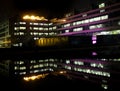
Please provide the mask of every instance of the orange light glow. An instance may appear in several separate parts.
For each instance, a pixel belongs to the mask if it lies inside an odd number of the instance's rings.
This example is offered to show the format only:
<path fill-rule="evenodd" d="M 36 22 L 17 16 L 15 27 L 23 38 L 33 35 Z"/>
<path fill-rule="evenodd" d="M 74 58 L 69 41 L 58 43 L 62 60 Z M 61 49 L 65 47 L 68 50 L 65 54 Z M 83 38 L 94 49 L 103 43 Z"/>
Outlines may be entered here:
<path fill-rule="evenodd" d="M 28 77 L 26 77 L 22 78 L 26 81 L 28 81 L 38 79 L 43 78 L 49 74 L 39 74 L 41 75 L 36 75 Z"/>
<path fill-rule="evenodd" d="M 42 20 L 47 21 L 47 19 L 45 19 L 42 15 L 41 17 L 32 15 L 30 16 L 31 15 L 27 15 L 23 16 L 23 19 L 27 20 L 25 19 L 33 20 Z"/>
<path fill-rule="evenodd" d="M 52 21 L 50 22 L 58 22 L 59 23 L 66 22 L 66 19 L 59 19 L 55 18 L 50 20 Z"/>
<path fill-rule="evenodd" d="M 58 73 L 62 74 L 66 73 L 66 71 L 61 71 Z"/>

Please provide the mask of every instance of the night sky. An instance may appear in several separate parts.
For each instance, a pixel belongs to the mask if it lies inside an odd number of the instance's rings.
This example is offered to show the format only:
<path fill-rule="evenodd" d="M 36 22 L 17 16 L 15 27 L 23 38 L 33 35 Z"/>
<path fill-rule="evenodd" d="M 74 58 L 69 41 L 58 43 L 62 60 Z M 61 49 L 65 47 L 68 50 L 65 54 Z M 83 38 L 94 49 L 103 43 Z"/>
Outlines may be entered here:
<path fill-rule="evenodd" d="M 14 15 L 18 13 L 30 12 L 38 14 L 42 16 L 42 15 L 49 18 L 57 17 L 61 17 L 62 16 L 66 13 L 68 13 L 75 8 L 84 9 L 86 9 L 90 7 L 89 4 L 94 1 L 97 1 L 95 0 L 0 0 L 0 20 L 4 17 L 9 17 Z"/>

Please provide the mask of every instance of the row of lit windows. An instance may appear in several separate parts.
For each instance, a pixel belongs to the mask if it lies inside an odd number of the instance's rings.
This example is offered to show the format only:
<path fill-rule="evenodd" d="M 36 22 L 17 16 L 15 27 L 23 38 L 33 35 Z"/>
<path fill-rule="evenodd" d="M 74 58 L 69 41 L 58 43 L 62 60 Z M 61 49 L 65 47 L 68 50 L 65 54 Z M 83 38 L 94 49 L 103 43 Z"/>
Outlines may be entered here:
<path fill-rule="evenodd" d="M 91 63 L 90 66 L 93 67 L 103 68 L 105 66 L 103 64 L 99 63 Z"/>
<path fill-rule="evenodd" d="M 102 28 L 103 26 L 103 24 L 96 24 L 98 25 L 93 25 L 89 26 L 89 30 L 90 29 Z M 79 28 L 74 28 L 72 32 L 78 31 L 82 31 L 83 29 L 83 27 L 77 27 Z M 69 30 L 65 30 L 66 33 L 71 32 Z"/>
<path fill-rule="evenodd" d="M 73 25 L 78 25 L 88 23 L 98 21 L 108 19 L 108 15 L 105 15 L 101 16 L 92 18 L 79 21 L 73 22 Z M 63 25 L 63 27 L 69 27 L 70 26 L 69 22 L 68 24 Z"/>
<path fill-rule="evenodd" d="M 24 35 L 26 33 L 22 32 L 14 32 L 14 35 Z"/>
<path fill-rule="evenodd" d="M 26 27 L 14 27 L 14 30 L 26 30 Z"/>
<path fill-rule="evenodd" d="M 48 26 L 54 24 L 52 23 L 41 23 L 33 22 L 28 23 L 31 25 L 41 25 Z M 23 25 L 27 23 L 25 22 L 16 22 L 13 24 L 18 25 Z"/>
<path fill-rule="evenodd" d="M 36 64 L 35 63 L 48 62 L 55 62 L 56 60 L 51 58 L 50 59 L 38 60 L 31 60 L 30 63 L 34 64 L 32 63 Z M 15 61 L 14 64 L 20 65 L 25 63 L 25 61 Z"/>
<path fill-rule="evenodd" d="M 96 60 L 107 61 L 120 61 L 120 58 L 116 59 L 108 59 L 104 58 L 102 59 L 98 59 Z"/>
<path fill-rule="evenodd" d="M 17 25 L 22 24 L 20 25 L 24 24 L 23 25 L 27 23 L 25 22 L 16 22 L 13 24 Z"/>
<path fill-rule="evenodd" d="M 30 22 L 30 25 L 41 25 L 44 26 L 42 25 L 47 26 L 50 24 L 46 23 L 37 23 L 33 22 L 35 23 Z"/>
<path fill-rule="evenodd" d="M 77 65 L 84 65 L 84 62 L 78 61 L 74 61 L 74 64 Z"/>
<path fill-rule="evenodd" d="M 40 64 L 32 65 L 31 64 L 30 69 L 35 68 L 48 67 L 48 66 L 51 67 L 57 67 L 57 65 L 52 63 L 46 63 L 42 64 L 44 63 Z"/>
<path fill-rule="evenodd" d="M 36 32 L 30 32 L 30 35 L 36 35 L 34 36 L 39 35 L 44 35 L 42 34 L 47 35 L 48 35 L 48 33 L 44 33 Z"/>
<path fill-rule="evenodd" d="M 91 68 L 92 67 L 103 68 L 105 66 L 103 64 L 99 63 L 90 63 Z M 77 65 L 84 65 L 84 62 L 80 61 L 74 61 L 74 64 Z M 67 59 L 66 64 L 70 64 L 70 61 L 68 60 Z M 70 67 L 67 68 L 72 69 Z"/>
<path fill-rule="evenodd" d="M 51 68 L 43 68 L 45 69 L 41 69 L 31 70 L 30 73 L 35 73 L 42 72 L 51 71 L 55 71 Z"/>
<path fill-rule="evenodd" d="M 54 35 L 57 34 L 53 32 L 49 33 L 43 33 L 35 32 L 31 32 L 30 35 L 36 35 L 34 36 L 39 35 L 44 35 L 45 36 L 50 35 Z"/>
<path fill-rule="evenodd" d="M 110 73 L 108 72 L 99 71 L 97 70 L 87 69 L 74 67 L 74 70 L 77 71 L 86 73 L 98 75 L 110 77 Z"/>
<path fill-rule="evenodd" d="M 56 26 L 48 28 L 42 27 L 30 27 L 30 30 L 55 30 L 56 28 Z M 14 30 L 26 30 L 26 27 L 14 27 Z"/>
<path fill-rule="evenodd" d="M 15 74 L 17 74 L 22 75 L 27 73 L 25 72 L 15 72 Z"/>
<path fill-rule="evenodd" d="M 70 60 L 66 60 L 66 64 L 70 64 Z"/>
<path fill-rule="evenodd" d="M 35 73 L 42 72 L 51 71 L 55 71 L 51 68 L 45 68 L 43 69 L 39 69 L 30 71 L 30 73 Z M 15 74 L 24 75 L 26 74 L 26 71 L 21 71 L 23 72 L 15 72 Z"/>
<path fill-rule="evenodd" d="M 38 27 L 30 27 L 30 30 L 48 30 L 48 28 Z"/>
<path fill-rule="evenodd" d="M 96 24 L 98 25 L 93 25 L 89 26 L 89 30 L 90 29 L 102 28 L 103 26 L 103 24 Z"/>
<path fill-rule="evenodd" d="M 82 31 L 84 29 L 81 27 L 77 28 L 74 28 L 73 31 Z"/>
<path fill-rule="evenodd" d="M 23 43 L 16 43 L 12 45 L 15 47 L 19 47 L 17 46 L 22 47 Z"/>
<path fill-rule="evenodd" d="M 96 33 L 93 34 L 95 35 L 111 35 L 116 34 L 120 34 L 120 30 L 112 30 L 110 31 L 104 31 Z"/>
<path fill-rule="evenodd" d="M 104 76 L 110 77 L 110 73 L 101 71 L 94 70 L 88 69 L 76 68 L 75 66 L 74 70 L 77 71 L 86 73 L 99 75 Z M 65 66 L 65 68 L 71 70 L 71 67 L 69 66 Z"/>
<path fill-rule="evenodd" d="M 120 34 L 120 30 L 113 30 L 111 31 L 104 31 L 97 33 L 93 33 L 96 35 L 107 35 L 116 34 Z M 101 28 L 103 27 L 103 24 L 99 24 L 97 25 L 93 25 L 89 27 L 90 29 Z M 32 35 L 43 35 L 41 34 L 49 35 L 47 34 L 49 33 L 44 33 L 34 32 L 29 33 Z M 14 35 L 24 35 L 26 33 L 22 32 L 18 32 L 14 33 Z M 73 31 L 81 31 L 83 29 L 81 28 L 74 28 Z M 52 32 L 51 33 L 48 34 L 50 35 L 52 35 L 56 33 Z M 69 30 L 65 30 L 65 32 L 69 32 Z"/>
<path fill-rule="evenodd" d="M 24 66 L 22 67 L 16 66 L 15 65 L 14 70 L 25 70 L 27 68 Z"/>
<path fill-rule="evenodd" d="M 106 31 L 98 32 L 94 32 L 93 35 L 109 35 L 116 34 L 120 34 L 120 30 L 109 30 L 111 31 Z M 104 28 L 106 26 L 103 24 L 95 24 L 97 25 L 93 25 L 89 26 L 89 29 L 95 29 L 100 28 Z M 65 30 L 65 33 L 73 32 L 78 31 L 82 31 L 83 29 L 83 27 L 79 27 L 77 28 L 73 28 L 73 31 L 67 30 L 69 29 Z M 120 25 L 119 22 L 118 20 L 118 25 Z M 62 33 L 61 30 L 60 33 Z"/>
<path fill-rule="evenodd" d="M 25 63 L 23 62 L 25 61 L 15 61 L 14 64 L 20 64 L 20 65 Z"/>
<path fill-rule="evenodd" d="M 31 64 L 30 69 L 36 68 L 49 67 L 47 66 L 51 67 L 55 67 L 56 69 L 57 65 L 56 64 L 50 63 L 45 63 L 43 64 L 32 65 Z M 26 66 L 22 66 L 16 65 L 18 66 L 14 66 L 14 70 L 26 70 Z"/>
<path fill-rule="evenodd" d="M 69 27 L 70 26 L 69 22 L 68 24 L 63 25 L 63 27 Z"/>

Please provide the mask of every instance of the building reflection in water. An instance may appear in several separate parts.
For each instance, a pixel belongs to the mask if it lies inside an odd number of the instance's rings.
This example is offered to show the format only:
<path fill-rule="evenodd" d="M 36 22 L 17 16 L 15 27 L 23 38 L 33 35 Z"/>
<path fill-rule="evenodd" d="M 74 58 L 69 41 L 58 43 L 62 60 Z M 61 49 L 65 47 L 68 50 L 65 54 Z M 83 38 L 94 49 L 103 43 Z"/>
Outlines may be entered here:
<path fill-rule="evenodd" d="M 20 60 L 1 60 L 0 63 L 0 71 L 1 75 L 7 76 L 10 78 L 18 78 L 26 80 L 26 81 L 33 80 L 41 78 L 43 78 L 47 75 L 50 74 L 57 75 L 61 74 L 67 77 L 68 78 L 73 79 L 75 78 L 92 82 L 96 84 L 96 83 L 102 86 L 101 87 L 105 89 L 111 88 L 112 85 L 113 87 L 119 83 L 120 81 L 120 77 L 119 79 L 120 73 L 120 59 L 107 59 L 103 58 L 99 59 L 100 58 L 95 58 L 87 59 L 89 58 L 79 59 L 56 59 L 50 58 L 48 59 L 44 59 L 26 60 L 28 59 Z"/>

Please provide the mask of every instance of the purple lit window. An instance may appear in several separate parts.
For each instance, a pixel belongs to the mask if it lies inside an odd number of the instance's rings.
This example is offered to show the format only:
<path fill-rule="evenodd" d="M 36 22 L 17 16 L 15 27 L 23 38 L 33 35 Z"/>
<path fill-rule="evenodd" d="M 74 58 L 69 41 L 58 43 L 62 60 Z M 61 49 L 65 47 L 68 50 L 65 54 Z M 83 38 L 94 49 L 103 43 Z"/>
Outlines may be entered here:
<path fill-rule="evenodd" d="M 97 38 L 94 34 L 92 37 L 92 44 L 96 44 L 97 42 L 97 40 L 96 42 Z"/>
<path fill-rule="evenodd" d="M 94 40 L 93 39 L 92 44 L 96 44 L 96 40 Z"/>
<path fill-rule="evenodd" d="M 92 36 L 92 40 L 96 40 L 97 39 L 96 36 Z"/>
<path fill-rule="evenodd" d="M 94 56 L 98 54 L 96 52 L 92 52 L 93 57 Z"/>

